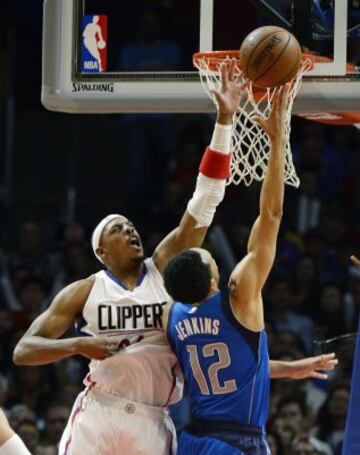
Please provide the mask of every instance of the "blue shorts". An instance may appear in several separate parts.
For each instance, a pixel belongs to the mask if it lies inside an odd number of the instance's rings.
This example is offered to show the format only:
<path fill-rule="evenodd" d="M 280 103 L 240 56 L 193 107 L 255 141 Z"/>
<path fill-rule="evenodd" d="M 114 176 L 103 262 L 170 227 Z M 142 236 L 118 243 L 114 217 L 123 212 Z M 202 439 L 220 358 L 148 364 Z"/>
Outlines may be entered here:
<path fill-rule="evenodd" d="M 196 420 L 195 425 L 189 427 L 181 433 L 178 443 L 177 455 L 270 455 L 270 450 L 265 433 L 261 428 L 241 425 L 234 423 L 203 420 Z"/>

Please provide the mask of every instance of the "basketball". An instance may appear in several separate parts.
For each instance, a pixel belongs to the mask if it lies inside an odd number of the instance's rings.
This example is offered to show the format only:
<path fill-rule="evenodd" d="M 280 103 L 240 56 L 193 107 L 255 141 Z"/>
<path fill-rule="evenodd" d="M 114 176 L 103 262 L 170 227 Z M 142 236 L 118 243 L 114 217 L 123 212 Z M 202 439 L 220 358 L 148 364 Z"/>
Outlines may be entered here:
<path fill-rule="evenodd" d="M 99 49 L 101 50 L 105 48 L 106 44 L 107 43 L 103 40 L 99 40 L 97 43 L 98 50 Z"/>
<path fill-rule="evenodd" d="M 240 66 L 245 76 L 257 85 L 261 87 L 275 87 L 280 86 L 291 80 L 296 74 L 299 68 L 301 61 L 301 48 L 296 38 L 288 31 L 282 28 L 274 26 L 265 26 L 256 29 L 249 34 L 244 40 L 240 49 Z"/>

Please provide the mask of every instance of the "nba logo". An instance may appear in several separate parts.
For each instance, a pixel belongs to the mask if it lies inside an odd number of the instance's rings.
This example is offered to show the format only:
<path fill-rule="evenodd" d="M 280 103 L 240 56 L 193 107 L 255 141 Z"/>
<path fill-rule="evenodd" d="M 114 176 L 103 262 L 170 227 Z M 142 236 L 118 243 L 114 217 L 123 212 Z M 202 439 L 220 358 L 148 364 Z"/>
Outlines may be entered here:
<path fill-rule="evenodd" d="M 82 19 L 82 47 L 81 70 L 82 72 L 91 73 L 97 73 L 106 71 L 107 59 L 107 15 L 84 15 Z"/>

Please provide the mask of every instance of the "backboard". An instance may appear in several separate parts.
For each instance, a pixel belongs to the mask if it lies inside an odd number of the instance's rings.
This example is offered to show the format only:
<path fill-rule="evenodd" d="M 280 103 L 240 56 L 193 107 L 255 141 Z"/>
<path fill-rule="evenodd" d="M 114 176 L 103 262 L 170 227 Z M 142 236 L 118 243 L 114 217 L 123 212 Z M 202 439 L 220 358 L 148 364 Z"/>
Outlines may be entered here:
<path fill-rule="evenodd" d="M 294 106 L 294 113 L 345 112 L 360 112 L 360 73 L 356 70 L 360 60 L 360 6 L 357 0 L 233 0 L 105 0 L 44 0 L 42 103 L 51 110 L 75 113 L 157 112 L 212 112 L 216 109 L 201 87 L 198 75 L 192 64 L 192 54 L 198 51 L 229 49 L 237 49 L 246 35 L 258 26 L 272 24 L 282 26 L 292 31 L 304 48 L 325 57 L 323 62 L 315 64 L 314 69 L 304 77 L 302 88 Z"/>

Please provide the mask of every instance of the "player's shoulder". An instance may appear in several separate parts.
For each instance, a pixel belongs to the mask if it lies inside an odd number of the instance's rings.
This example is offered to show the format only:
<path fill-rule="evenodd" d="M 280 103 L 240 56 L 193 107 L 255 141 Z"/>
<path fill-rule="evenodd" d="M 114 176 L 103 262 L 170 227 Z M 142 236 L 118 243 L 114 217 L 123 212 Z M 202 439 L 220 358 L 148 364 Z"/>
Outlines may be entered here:
<path fill-rule="evenodd" d="M 68 311 L 71 307 L 71 311 L 80 312 L 84 306 L 87 299 L 92 289 L 95 280 L 94 276 L 90 276 L 90 277 L 76 281 L 68 285 L 57 294 L 53 300 L 51 304 L 51 308 L 55 311 Z"/>
<path fill-rule="evenodd" d="M 163 279 L 161 274 L 159 270 L 153 257 L 149 257 L 145 259 L 143 263 L 145 268 L 146 274 L 149 276 L 155 277 L 156 278 L 162 282 L 163 282 Z"/>

